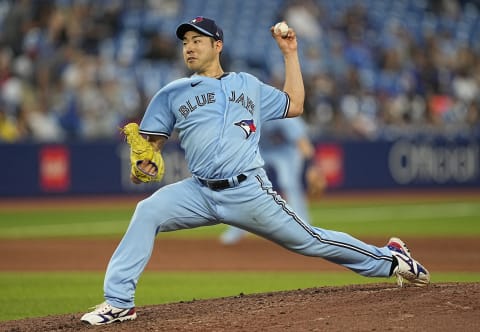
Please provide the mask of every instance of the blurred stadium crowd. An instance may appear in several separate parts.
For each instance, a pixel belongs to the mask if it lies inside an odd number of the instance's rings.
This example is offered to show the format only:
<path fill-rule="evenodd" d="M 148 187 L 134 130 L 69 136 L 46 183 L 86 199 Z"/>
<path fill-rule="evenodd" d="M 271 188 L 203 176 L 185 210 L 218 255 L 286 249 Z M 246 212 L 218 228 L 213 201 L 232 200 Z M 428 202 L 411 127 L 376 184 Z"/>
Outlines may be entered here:
<path fill-rule="evenodd" d="M 63 142 L 67 141 L 118 139 L 118 128 L 128 121 L 139 119 L 153 94 L 161 87 L 172 80 L 189 74 L 184 68 L 180 44 L 175 37 L 175 27 L 181 22 L 200 15 L 214 18 L 224 30 L 225 40 L 223 59 L 226 71 L 249 71 L 266 82 L 279 85 L 283 74 L 281 55 L 270 36 L 269 27 L 283 18 L 297 31 L 307 93 L 305 115 L 312 138 L 353 139 L 373 140 L 379 138 L 394 139 L 408 135 L 480 136 L 480 7 L 477 1 L 445 0 L 261 0 L 114 0 L 106 1 L 84 0 L 0 0 L 0 142 Z"/>

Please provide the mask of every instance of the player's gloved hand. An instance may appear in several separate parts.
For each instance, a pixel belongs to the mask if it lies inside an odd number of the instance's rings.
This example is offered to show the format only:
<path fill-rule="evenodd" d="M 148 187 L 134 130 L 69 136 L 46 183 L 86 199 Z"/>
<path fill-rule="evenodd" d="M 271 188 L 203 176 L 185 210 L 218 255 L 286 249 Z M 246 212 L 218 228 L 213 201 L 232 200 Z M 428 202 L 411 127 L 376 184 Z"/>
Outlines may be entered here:
<path fill-rule="evenodd" d="M 129 123 L 122 128 L 122 130 L 130 147 L 131 174 L 134 179 L 145 183 L 153 181 L 161 181 L 164 174 L 164 161 L 159 151 L 154 150 L 153 146 L 144 138 L 140 134 L 138 124 L 134 123 Z"/>

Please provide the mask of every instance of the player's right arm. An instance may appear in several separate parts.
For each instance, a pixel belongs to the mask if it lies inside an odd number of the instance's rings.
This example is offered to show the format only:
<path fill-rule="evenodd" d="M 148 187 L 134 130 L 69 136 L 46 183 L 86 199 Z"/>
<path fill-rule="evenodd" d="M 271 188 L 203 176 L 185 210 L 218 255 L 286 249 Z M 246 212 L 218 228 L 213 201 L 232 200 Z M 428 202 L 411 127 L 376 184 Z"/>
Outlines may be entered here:
<path fill-rule="evenodd" d="M 301 115 L 303 112 L 304 107 L 305 91 L 297 47 L 297 40 L 295 32 L 292 28 L 289 28 L 288 35 L 285 37 L 281 37 L 281 35 L 274 32 L 274 27 L 271 27 L 271 32 L 273 37 L 276 41 L 283 55 L 285 68 L 285 80 L 283 90 L 285 92 L 289 95 L 290 101 L 289 109 L 286 117 L 295 117 Z"/>

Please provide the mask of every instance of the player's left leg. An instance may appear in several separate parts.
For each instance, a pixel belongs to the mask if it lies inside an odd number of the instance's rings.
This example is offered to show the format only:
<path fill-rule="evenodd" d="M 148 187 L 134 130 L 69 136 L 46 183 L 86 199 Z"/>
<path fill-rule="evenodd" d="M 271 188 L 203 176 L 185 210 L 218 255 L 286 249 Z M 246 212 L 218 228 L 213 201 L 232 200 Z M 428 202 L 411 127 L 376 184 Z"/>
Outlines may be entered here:
<path fill-rule="evenodd" d="M 345 233 L 318 228 L 310 225 L 302 220 L 281 197 L 272 190 L 270 182 L 264 173 L 260 172 L 252 178 L 248 178 L 245 184 L 234 190 L 224 192 L 222 209 L 226 222 L 245 229 L 272 241 L 288 249 L 303 255 L 321 257 L 350 269 L 364 276 L 379 277 L 387 277 L 391 275 L 393 258 L 391 252 L 387 246 L 381 247 L 367 244 Z"/>

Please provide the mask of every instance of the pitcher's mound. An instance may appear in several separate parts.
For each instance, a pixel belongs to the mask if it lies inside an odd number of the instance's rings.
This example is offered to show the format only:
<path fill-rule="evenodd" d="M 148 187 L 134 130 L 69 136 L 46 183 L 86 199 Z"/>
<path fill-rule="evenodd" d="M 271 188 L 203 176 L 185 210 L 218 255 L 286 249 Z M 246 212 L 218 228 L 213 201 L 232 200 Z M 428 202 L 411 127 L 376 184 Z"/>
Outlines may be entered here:
<path fill-rule="evenodd" d="M 398 288 L 393 284 L 378 284 L 356 285 L 341 287 L 326 287 L 248 295 L 206 300 L 202 300 L 141 307 L 137 308 L 138 317 L 136 321 L 118 323 L 97 328 L 82 324 L 79 319 L 83 313 L 11 321 L 0 323 L 0 331 L 125 331 L 273 331 L 440 331 L 480 331 L 480 283 L 445 283 L 433 284 L 425 288 L 409 286 Z"/>

